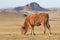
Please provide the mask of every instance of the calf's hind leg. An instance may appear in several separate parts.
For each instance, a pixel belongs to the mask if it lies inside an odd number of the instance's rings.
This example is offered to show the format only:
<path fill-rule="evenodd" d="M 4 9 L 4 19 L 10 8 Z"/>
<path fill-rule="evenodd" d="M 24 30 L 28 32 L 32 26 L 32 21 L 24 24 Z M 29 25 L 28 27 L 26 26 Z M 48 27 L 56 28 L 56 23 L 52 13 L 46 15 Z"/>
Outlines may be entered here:
<path fill-rule="evenodd" d="M 44 35 L 46 33 L 46 29 L 47 27 L 45 22 L 41 23 L 43 24 L 44 30 Z"/>
<path fill-rule="evenodd" d="M 48 28 L 50 35 L 51 33 L 51 28 L 49 24 L 47 24 L 47 28 Z"/>

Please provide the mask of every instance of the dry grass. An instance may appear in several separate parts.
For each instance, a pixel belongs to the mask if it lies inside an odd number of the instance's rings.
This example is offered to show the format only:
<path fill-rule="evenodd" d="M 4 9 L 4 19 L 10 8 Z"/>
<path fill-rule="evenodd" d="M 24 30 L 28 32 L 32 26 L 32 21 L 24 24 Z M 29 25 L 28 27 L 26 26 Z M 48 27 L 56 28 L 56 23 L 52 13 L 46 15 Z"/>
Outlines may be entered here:
<path fill-rule="evenodd" d="M 25 16 L 24 18 L 20 13 L 16 14 L 17 13 L 13 14 L 15 13 L 0 13 L 0 40 L 60 40 L 60 21 L 54 20 L 56 21 L 50 21 L 51 28 L 52 32 L 52 35 L 49 35 L 49 33 L 48 29 L 46 35 L 43 34 L 43 29 L 45 29 L 41 26 L 37 27 L 35 27 L 35 31 L 36 35 L 35 36 L 31 35 L 30 36 L 30 31 L 26 33 L 28 34 L 26 35 L 21 35 L 20 33 L 20 29 L 24 21 Z M 60 14 L 58 13 L 53 14 L 55 13 L 51 14 L 53 13 L 49 14 L 50 16 L 50 18 L 60 18 Z"/>

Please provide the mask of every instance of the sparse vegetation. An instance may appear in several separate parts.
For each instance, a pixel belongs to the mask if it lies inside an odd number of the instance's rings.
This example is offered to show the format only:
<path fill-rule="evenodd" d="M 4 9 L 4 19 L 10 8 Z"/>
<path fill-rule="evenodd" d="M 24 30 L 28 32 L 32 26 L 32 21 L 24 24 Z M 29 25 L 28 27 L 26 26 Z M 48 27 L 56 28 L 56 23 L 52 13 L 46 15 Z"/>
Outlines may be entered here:
<path fill-rule="evenodd" d="M 49 12 L 50 20 L 51 18 L 50 23 L 51 27 L 52 35 L 49 35 L 49 31 L 48 30 L 45 36 L 43 33 L 43 28 L 41 26 L 37 27 L 35 27 L 35 31 L 36 35 L 35 36 L 31 35 L 30 34 L 29 32 L 31 31 L 28 31 L 27 35 L 21 35 L 20 33 L 20 29 L 23 24 L 25 18 L 22 13 L 23 12 L 0 12 L 0 40 L 60 40 L 60 12 L 56 12 L 52 13 L 54 12 Z M 55 19 L 56 17 L 56 21 Z"/>

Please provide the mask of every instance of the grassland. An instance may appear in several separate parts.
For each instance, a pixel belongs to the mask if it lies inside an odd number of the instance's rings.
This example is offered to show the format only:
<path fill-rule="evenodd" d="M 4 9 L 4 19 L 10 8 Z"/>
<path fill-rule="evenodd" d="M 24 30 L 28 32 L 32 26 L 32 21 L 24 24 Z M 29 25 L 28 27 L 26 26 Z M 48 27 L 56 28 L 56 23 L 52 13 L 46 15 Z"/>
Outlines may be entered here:
<path fill-rule="evenodd" d="M 25 18 L 21 13 L 17 13 L 5 12 L 0 12 L 0 40 L 60 40 L 60 13 L 54 12 L 56 13 L 50 13 L 49 11 L 49 15 L 51 20 L 49 21 L 51 26 L 52 35 L 49 35 L 49 33 L 48 29 L 45 35 L 43 33 L 44 28 L 41 26 L 37 27 L 36 25 L 34 32 L 35 30 L 36 35 L 35 36 L 31 35 L 30 36 L 30 31 L 27 32 L 27 35 L 21 35 L 20 31 L 21 27 L 23 24 Z"/>

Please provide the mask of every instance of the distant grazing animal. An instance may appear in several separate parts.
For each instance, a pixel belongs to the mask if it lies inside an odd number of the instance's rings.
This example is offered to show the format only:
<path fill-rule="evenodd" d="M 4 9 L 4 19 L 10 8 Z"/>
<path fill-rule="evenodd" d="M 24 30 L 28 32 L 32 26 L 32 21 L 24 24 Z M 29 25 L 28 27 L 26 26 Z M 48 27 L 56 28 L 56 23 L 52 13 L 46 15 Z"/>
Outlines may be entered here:
<path fill-rule="evenodd" d="M 49 22 L 49 17 L 48 13 L 46 13 L 42 12 L 44 13 L 39 13 L 31 14 L 26 17 L 23 25 L 21 29 L 21 33 L 23 34 L 27 34 L 26 33 L 29 27 L 31 30 L 31 34 L 34 34 L 35 36 L 34 30 L 34 26 L 38 26 L 43 25 L 44 29 L 44 35 L 46 32 L 46 27 L 48 29 L 50 34 L 51 34 L 51 30 Z"/>

